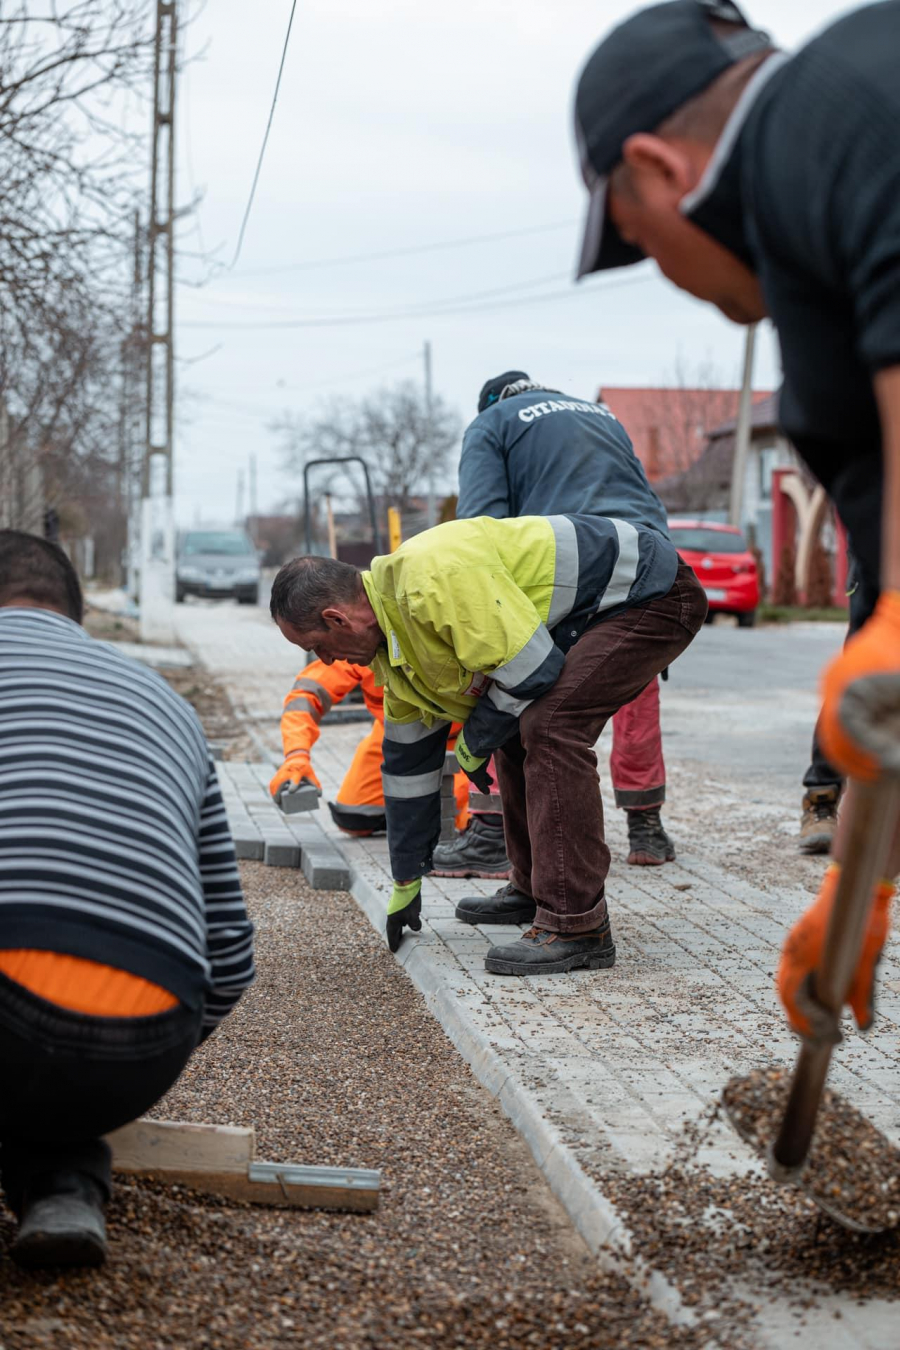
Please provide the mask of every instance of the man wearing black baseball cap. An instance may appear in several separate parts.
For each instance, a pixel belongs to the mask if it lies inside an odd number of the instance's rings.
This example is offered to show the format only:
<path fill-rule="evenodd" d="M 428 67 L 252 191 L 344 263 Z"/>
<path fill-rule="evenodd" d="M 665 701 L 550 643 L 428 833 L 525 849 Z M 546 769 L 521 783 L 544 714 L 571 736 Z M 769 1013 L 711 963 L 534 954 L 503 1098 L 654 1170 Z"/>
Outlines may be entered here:
<path fill-rule="evenodd" d="M 878 767 L 843 721 L 842 699 L 849 686 L 876 674 L 900 683 L 900 157 L 899 0 L 889 0 L 849 13 L 788 59 L 727 0 L 674 0 L 640 11 L 613 31 L 592 54 L 579 80 L 575 106 L 576 133 L 590 204 L 578 275 L 654 257 L 666 277 L 740 323 L 771 316 L 779 332 L 784 371 L 779 413 L 783 428 L 828 491 L 849 534 L 863 593 L 859 630 L 824 674 L 820 735 L 829 760 L 852 778 L 874 777 Z M 779 973 L 779 988 L 793 1026 L 806 1029 L 795 992 L 817 965 L 836 887 L 831 869 L 816 902 L 790 933 Z M 874 898 L 852 1005 L 862 1015 L 889 920 L 889 889 L 881 887 Z M 891 871 L 900 869 L 900 850 L 895 850 Z M 833 856 L 843 857 L 840 831 Z"/>

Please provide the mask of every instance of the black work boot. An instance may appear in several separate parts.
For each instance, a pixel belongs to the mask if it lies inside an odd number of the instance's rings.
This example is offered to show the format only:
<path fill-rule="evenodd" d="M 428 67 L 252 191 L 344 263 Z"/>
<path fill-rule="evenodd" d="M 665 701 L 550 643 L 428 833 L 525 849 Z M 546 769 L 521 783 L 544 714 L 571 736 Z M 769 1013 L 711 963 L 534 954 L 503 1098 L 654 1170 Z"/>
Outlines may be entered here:
<path fill-rule="evenodd" d="M 472 896 L 463 898 L 456 907 L 455 916 L 457 920 L 470 924 L 504 924 L 531 923 L 535 920 L 536 908 L 535 901 L 530 897 L 517 890 L 512 884 L 507 884 L 490 897 Z"/>
<path fill-rule="evenodd" d="M 577 968 L 599 969 L 613 967 L 616 951 L 607 917 L 600 927 L 583 934 L 561 934 L 535 927 L 531 928 L 516 942 L 491 948 L 485 958 L 485 970 L 492 973 L 510 975 L 536 975 L 564 973 Z"/>
<path fill-rule="evenodd" d="M 28 1268 L 98 1266 L 106 1260 L 107 1250 L 103 1200 L 99 1189 L 90 1178 L 79 1173 L 62 1171 L 44 1176 L 25 1196 L 19 1229 L 11 1250 L 11 1256 L 20 1265 Z"/>
<path fill-rule="evenodd" d="M 808 789 L 803 798 L 801 821 L 799 835 L 799 847 L 801 852 L 808 855 L 827 854 L 830 850 L 836 827 L 840 789 L 835 786 L 829 787 Z"/>
<path fill-rule="evenodd" d="M 674 846 L 663 828 L 658 807 L 651 809 L 627 809 L 629 844 L 628 863 L 634 865 L 661 865 L 676 858 Z"/>
<path fill-rule="evenodd" d="M 507 856 L 501 814 L 473 815 L 467 829 L 458 833 L 452 842 L 437 845 L 433 854 L 432 871 L 434 875 L 448 877 L 475 877 L 489 879 L 505 879 L 509 878 L 510 864 Z"/>

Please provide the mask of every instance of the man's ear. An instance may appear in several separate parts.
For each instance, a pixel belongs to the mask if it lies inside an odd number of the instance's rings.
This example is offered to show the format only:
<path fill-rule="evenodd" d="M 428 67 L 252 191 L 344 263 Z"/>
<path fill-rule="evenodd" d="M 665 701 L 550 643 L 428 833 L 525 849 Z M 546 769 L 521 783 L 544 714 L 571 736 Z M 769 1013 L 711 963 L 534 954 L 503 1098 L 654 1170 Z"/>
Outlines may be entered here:
<path fill-rule="evenodd" d="M 327 630 L 343 629 L 349 626 L 349 621 L 346 615 L 341 611 L 335 608 L 328 608 L 322 611 L 322 620 Z"/>
<path fill-rule="evenodd" d="M 643 197 L 648 189 L 654 196 L 660 190 L 678 201 L 696 185 L 697 177 L 691 158 L 681 146 L 649 133 L 636 133 L 623 142 L 622 159 L 630 171 L 631 183 L 638 197 Z"/>

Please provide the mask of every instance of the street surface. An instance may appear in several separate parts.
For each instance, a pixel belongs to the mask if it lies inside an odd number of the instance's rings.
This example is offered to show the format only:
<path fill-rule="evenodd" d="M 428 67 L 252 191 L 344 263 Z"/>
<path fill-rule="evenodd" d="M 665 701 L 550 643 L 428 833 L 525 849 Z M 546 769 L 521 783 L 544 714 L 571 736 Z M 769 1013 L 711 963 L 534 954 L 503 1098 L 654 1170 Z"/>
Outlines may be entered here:
<path fill-rule="evenodd" d="M 838 650 L 846 633 L 843 625 L 828 623 L 777 625 L 741 630 L 722 620 L 706 626 L 676 664 L 664 689 L 663 711 L 668 759 L 701 763 L 737 773 L 769 791 L 787 789 L 793 811 L 799 798 L 798 784 L 808 763 L 812 732 L 818 709 L 817 682 L 822 665 Z"/>
<path fill-rule="evenodd" d="M 517 929 L 466 927 L 452 917 L 459 896 L 493 890 L 491 883 L 427 880 L 423 891 L 425 924 L 421 937 L 406 939 L 398 956 L 457 1045 L 511 1116 L 582 1232 L 597 1247 L 619 1233 L 602 1199 L 611 1177 L 655 1175 L 668 1160 L 683 1158 L 686 1128 L 708 1112 L 728 1078 L 763 1063 L 792 1064 L 795 1049 L 773 991 L 773 976 L 784 931 L 817 887 L 824 861 L 802 858 L 795 848 L 802 778 L 817 707 L 814 685 L 823 661 L 843 640 L 840 625 L 808 625 L 741 630 L 720 624 L 704 627 L 663 688 L 663 725 L 670 780 L 665 821 L 678 849 L 678 862 L 659 868 L 626 867 L 624 818 L 606 793 L 606 815 L 614 862 L 607 889 L 618 958 L 613 971 L 521 980 L 486 975 L 482 962 L 488 944 L 515 936 Z M 304 656 L 283 641 L 264 610 L 198 603 L 178 607 L 178 634 L 225 684 L 237 709 L 253 717 L 259 743 L 280 759 L 277 711 Z M 893 1350 L 900 1341 L 894 1304 L 820 1287 L 798 1321 L 797 1293 L 754 1251 L 767 1289 L 763 1298 L 749 1273 L 742 1294 L 755 1308 L 752 1346 L 795 1346 L 798 1333 L 833 1349 Z M 866 1039 L 850 1029 L 836 1054 L 831 1083 L 900 1144 L 900 970 L 895 943 L 882 963 L 876 1031 Z M 377 927 L 382 927 L 390 880 L 384 839 L 348 840 L 336 833 L 354 873 L 354 895 Z M 712 1179 L 746 1178 L 766 1196 L 771 1188 L 724 1124 L 710 1126 L 693 1159 Z M 312 756 L 328 797 L 335 794 L 362 728 L 327 725 Z M 678 1263 L 660 1300 L 680 1316 Z M 606 734 L 598 747 L 601 781 L 606 783 Z M 748 1257 L 741 1256 L 728 1285 L 734 1292 Z M 706 1305 L 711 1327 L 718 1315 L 714 1293 Z"/>

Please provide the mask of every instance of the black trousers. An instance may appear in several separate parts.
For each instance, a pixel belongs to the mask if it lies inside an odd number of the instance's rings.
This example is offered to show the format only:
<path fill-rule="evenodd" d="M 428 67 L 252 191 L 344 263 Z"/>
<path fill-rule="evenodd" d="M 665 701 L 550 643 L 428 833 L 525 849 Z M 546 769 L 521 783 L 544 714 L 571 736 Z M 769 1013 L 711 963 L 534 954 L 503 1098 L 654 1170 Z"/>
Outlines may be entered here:
<path fill-rule="evenodd" d="M 848 638 L 860 629 L 873 612 L 878 599 L 879 591 L 877 584 L 864 576 L 858 566 L 851 559 L 851 588 L 849 592 L 849 617 Z M 821 748 L 816 730 L 812 742 L 811 761 L 802 781 L 805 788 L 829 788 L 842 789 L 844 780 L 840 772 L 830 764 Z"/>
<path fill-rule="evenodd" d="M 141 1116 L 176 1082 L 200 1037 L 202 1011 L 180 1006 L 157 1016 L 129 1018 L 90 1017 L 56 1007 L 0 974 L 0 1179 L 9 1205 L 18 1216 L 28 1196 L 41 1194 L 42 1179 L 57 1171 L 77 1172 L 91 1179 L 108 1199 L 111 1179 L 110 1149 L 101 1136 Z"/>

